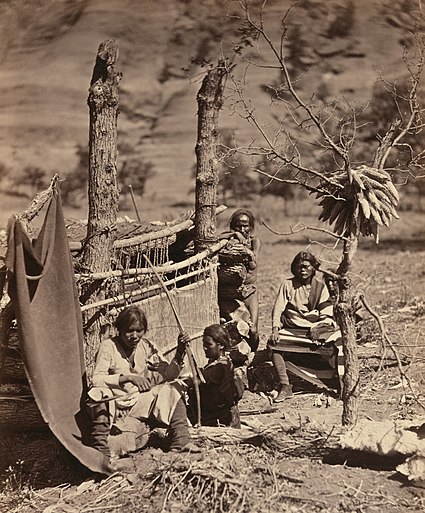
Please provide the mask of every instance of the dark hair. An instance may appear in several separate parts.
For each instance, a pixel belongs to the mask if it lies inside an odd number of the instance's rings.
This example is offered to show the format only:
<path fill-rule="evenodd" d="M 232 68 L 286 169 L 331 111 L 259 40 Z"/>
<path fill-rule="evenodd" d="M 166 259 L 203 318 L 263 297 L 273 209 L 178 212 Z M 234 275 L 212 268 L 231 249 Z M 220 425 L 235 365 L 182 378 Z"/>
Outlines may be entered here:
<path fill-rule="evenodd" d="M 222 345 L 226 349 L 230 349 L 231 345 L 231 339 L 229 334 L 226 328 L 219 324 L 213 324 L 205 328 L 203 335 L 208 336 L 214 339 L 218 344 Z"/>
<path fill-rule="evenodd" d="M 125 308 L 120 312 L 115 321 L 115 326 L 119 332 L 128 327 L 135 321 L 139 323 L 143 331 L 148 331 L 148 325 L 146 316 L 143 310 L 138 307 L 134 305 L 132 305 Z"/>
<path fill-rule="evenodd" d="M 320 263 L 318 259 L 311 253 L 310 252 L 302 251 L 297 254 L 294 258 L 291 264 L 291 271 L 294 276 L 296 276 L 297 272 L 297 268 L 302 261 L 309 261 L 315 270 L 319 269 L 320 265 Z"/>
<path fill-rule="evenodd" d="M 254 229 L 255 225 L 255 218 L 252 212 L 246 209 L 239 209 L 234 212 L 230 218 L 229 223 L 230 228 L 233 230 L 236 223 L 239 217 L 243 216 L 247 216 L 248 217 L 250 226 L 252 230 Z"/>

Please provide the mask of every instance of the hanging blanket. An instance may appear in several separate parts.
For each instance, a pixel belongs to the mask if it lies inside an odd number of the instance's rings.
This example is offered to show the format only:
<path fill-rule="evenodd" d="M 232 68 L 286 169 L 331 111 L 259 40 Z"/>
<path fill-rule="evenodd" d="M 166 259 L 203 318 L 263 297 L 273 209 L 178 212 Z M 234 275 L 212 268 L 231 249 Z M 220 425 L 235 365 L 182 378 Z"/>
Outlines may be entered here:
<path fill-rule="evenodd" d="M 9 293 L 15 306 L 19 335 L 27 376 L 40 412 L 54 434 L 67 450 L 93 472 L 110 473 L 106 458 L 98 451 L 84 444 L 85 439 L 86 417 L 84 413 L 84 402 L 86 391 L 86 384 L 81 313 L 74 278 L 74 273 L 67 238 L 59 193 L 55 189 L 39 236 L 32 246 L 19 219 L 15 217 L 8 222 L 8 249 L 5 262 L 10 273 Z"/>

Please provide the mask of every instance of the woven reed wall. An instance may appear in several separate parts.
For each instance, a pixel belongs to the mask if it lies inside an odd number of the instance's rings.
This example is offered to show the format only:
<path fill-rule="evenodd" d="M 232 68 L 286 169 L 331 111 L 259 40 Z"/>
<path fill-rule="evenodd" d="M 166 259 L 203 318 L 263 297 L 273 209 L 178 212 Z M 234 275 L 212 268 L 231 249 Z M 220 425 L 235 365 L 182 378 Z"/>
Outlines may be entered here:
<path fill-rule="evenodd" d="M 171 290 L 173 301 L 185 330 L 191 335 L 202 332 L 208 325 L 219 322 L 219 315 L 217 299 L 217 277 L 215 269 L 211 269 L 209 278 L 183 288 Z M 146 312 L 149 328 L 147 336 L 159 349 L 163 350 L 175 344 L 178 334 L 178 327 L 170 305 L 164 293 L 160 295 L 137 303 Z M 206 361 L 202 345 L 202 338 L 198 337 L 192 344 L 193 353 L 198 364 L 202 366 L 206 364 Z"/>
<path fill-rule="evenodd" d="M 110 337 L 116 334 L 113 326 L 119 311 L 130 304 L 140 305 L 146 312 L 150 329 L 147 336 L 162 349 L 175 343 L 178 335 L 177 323 L 168 300 L 158 279 L 148 268 L 130 268 L 125 271 L 114 271 L 90 275 L 76 275 L 79 287 L 83 281 L 91 281 L 94 287 L 103 290 L 103 299 L 87 305 L 80 294 L 81 310 L 93 312 L 87 323 L 91 325 L 91 319 L 100 321 L 102 338 Z M 222 240 L 203 252 L 189 257 L 177 263 L 157 267 L 161 282 L 170 292 L 185 330 L 191 335 L 202 330 L 210 324 L 219 322 L 217 262 L 215 256 L 226 242 Z M 87 371 L 89 382 L 94 368 L 94 351 L 85 349 Z M 205 362 L 201 340 L 193 343 L 195 356 L 200 366 Z"/>

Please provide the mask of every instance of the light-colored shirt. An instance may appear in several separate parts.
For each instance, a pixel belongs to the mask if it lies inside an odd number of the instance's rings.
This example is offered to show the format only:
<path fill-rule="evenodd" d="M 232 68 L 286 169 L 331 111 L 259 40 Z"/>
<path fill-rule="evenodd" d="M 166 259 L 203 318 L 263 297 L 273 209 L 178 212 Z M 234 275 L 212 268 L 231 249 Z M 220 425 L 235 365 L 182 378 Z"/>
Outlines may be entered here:
<path fill-rule="evenodd" d="M 306 285 L 302 284 L 294 277 L 285 280 L 281 283 L 272 312 L 272 328 L 279 327 L 308 328 L 319 322 L 325 321 L 332 318 L 333 314 L 333 308 L 326 285 L 315 278 L 313 278 L 311 285 Z"/>
<path fill-rule="evenodd" d="M 93 378 L 93 386 L 99 387 L 120 388 L 119 379 L 121 375 L 127 375 L 132 373 L 140 375 L 149 379 L 153 385 L 163 381 L 169 381 L 176 378 L 179 375 L 181 368 L 174 358 L 169 364 L 151 342 L 145 339 L 141 339 L 131 355 L 127 357 L 118 338 L 105 339 L 101 344 L 98 353 Z M 157 363 L 161 362 L 158 373 L 148 370 L 148 360 L 153 363 Z"/>
<path fill-rule="evenodd" d="M 115 400 L 111 406 L 120 409 L 131 409 L 130 414 L 137 418 L 147 418 L 152 415 L 168 425 L 176 404 L 180 398 L 182 391 L 177 383 L 166 383 L 177 379 L 182 367 L 174 358 L 169 364 L 155 346 L 148 339 L 141 339 L 132 354 L 128 357 L 125 352 L 118 337 L 102 341 L 97 357 L 93 378 L 93 386 L 89 394 L 94 399 L 99 400 L 99 397 L 95 396 L 96 391 L 101 392 L 101 397 L 105 398 L 110 397 L 110 390 L 116 396 L 123 396 Z M 133 373 L 144 377 L 149 380 L 151 387 L 149 391 L 139 393 L 137 387 L 131 383 L 126 383 L 121 386 L 119 380 L 121 375 L 127 375 Z M 152 363 L 159 363 L 158 371 L 149 371 L 148 366 L 148 361 Z M 112 415 L 115 419 L 116 411 Z"/>

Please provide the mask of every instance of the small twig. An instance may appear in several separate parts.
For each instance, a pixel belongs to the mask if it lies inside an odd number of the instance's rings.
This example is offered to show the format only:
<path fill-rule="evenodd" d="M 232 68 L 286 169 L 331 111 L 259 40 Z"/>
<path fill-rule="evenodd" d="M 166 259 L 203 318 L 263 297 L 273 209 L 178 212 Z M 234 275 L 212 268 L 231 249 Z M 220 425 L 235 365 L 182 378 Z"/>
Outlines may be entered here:
<path fill-rule="evenodd" d="M 115 494 L 116 493 L 116 489 L 124 490 L 130 487 L 126 481 L 124 480 L 114 483 L 102 494 L 98 496 L 94 502 L 96 504 Z"/>
<path fill-rule="evenodd" d="M 245 492 L 243 488 L 240 488 L 238 494 L 231 507 L 229 511 L 229 513 L 232 513 L 237 510 L 236 509 L 238 506 L 242 496 L 243 496 Z M 239 507 L 238 510 L 236 511 L 239 511 Z"/>
<path fill-rule="evenodd" d="M 354 497 L 357 497 L 358 494 L 361 493 L 365 495 L 368 495 L 367 492 L 362 491 L 361 489 L 363 484 L 363 480 L 361 478 L 360 483 L 358 488 L 357 488 L 349 484 L 344 481 L 342 482 L 343 486 L 347 489 L 348 488 L 354 491 Z"/>
<path fill-rule="evenodd" d="M 335 426 L 332 426 L 332 428 L 328 435 L 324 440 L 322 445 L 325 445 L 331 436 L 335 428 Z"/>
<path fill-rule="evenodd" d="M 164 499 L 161 511 L 164 511 L 167 503 L 175 489 L 182 483 L 185 481 L 188 475 L 191 471 L 191 467 L 189 467 L 177 483 L 170 485 L 164 498 Z"/>

